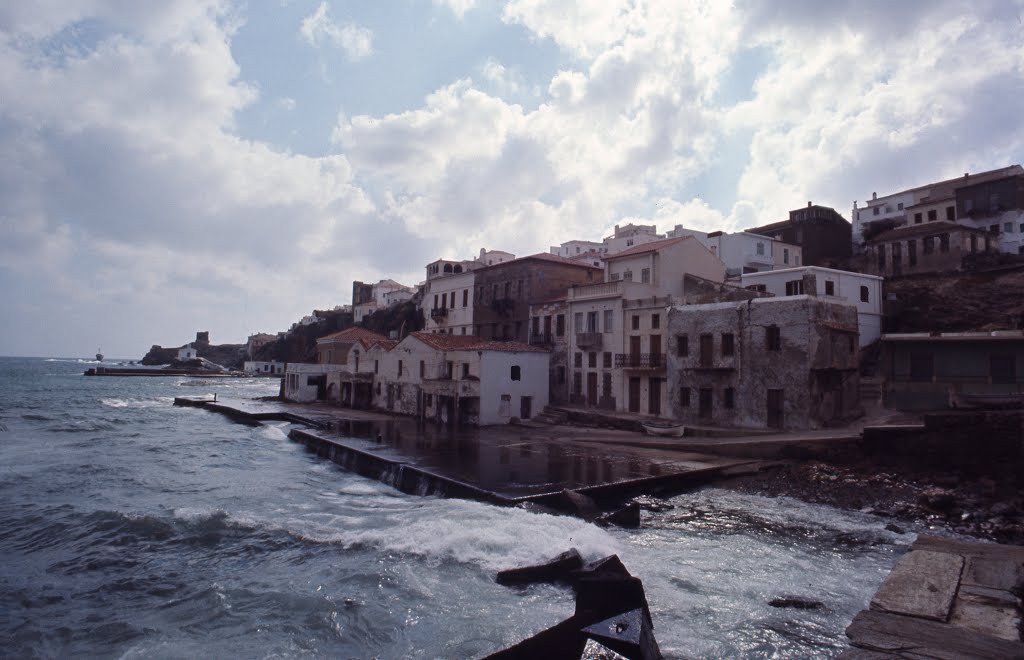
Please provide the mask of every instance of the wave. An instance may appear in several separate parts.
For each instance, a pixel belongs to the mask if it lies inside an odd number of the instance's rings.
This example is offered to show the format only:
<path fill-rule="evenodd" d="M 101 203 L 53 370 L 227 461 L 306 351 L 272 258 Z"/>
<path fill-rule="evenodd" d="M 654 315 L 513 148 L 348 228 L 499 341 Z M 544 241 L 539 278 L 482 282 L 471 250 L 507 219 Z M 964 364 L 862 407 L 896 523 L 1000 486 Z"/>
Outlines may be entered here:
<path fill-rule="evenodd" d="M 153 399 L 127 398 L 101 398 L 100 403 L 106 406 L 114 408 L 145 408 L 164 407 L 173 402 L 174 397 L 157 397 Z"/>

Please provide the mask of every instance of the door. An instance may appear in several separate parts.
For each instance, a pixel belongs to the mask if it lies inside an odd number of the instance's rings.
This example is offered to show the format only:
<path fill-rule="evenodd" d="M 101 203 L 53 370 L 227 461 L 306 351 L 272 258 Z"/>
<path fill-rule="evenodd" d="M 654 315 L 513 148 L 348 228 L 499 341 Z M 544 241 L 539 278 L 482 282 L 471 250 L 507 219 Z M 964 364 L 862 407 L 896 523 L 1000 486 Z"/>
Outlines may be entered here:
<path fill-rule="evenodd" d="M 630 353 L 629 362 L 630 366 L 636 367 L 640 366 L 641 340 L 641 336 L 630 336 Z"/>
<path fill-rule="evenodd" d="M 662 379 L 658 378 L 649 378 L 649 390 L 648 413 L 652 415 L 661 415 L 661 403 Z"/>
<path fill-rule="evenodd" d="M 779 389 L 769 389 L 767 392 L 767 426 L 770 428 L 783 428 L 783 390 Z"/>
<path fill-rule="evenodd" d="M 661 357 L 662 350 L 661 347 L 661 335 L 650 335 L 650 365 L 653 367 L 658 367 L 662 366 Z"/>
<path fill-rule="evenodd" d="M 587 406 L 596 406 L 598 402 L 598 376 L 597 372 L 587 372 Z"/>
<path fill-rule="evenodd" d="M 713 414 L 713 390 L 710 388 L 699 388 L 698 416 L 703 419 L 710 419 Z"/>
<path fill-rule="evenodd" d="M 629 412 L 638 413 L 640 410 L 640 402 L 639 404 L 641 386 L 639 377 L 631 377 L 629 380 L 628 395 L 628 408 Z"/>
<path fill-rule="evenodd" d="M 700 334 L 700 366 L 703 368 L 710 368 L 713 363 L 713 334 Z"/>
<path fill-rule="evenodd" d="M 532 415 L 532 397 L 528 396 L 521 396 L 520 419 L 529 419 Z"/>

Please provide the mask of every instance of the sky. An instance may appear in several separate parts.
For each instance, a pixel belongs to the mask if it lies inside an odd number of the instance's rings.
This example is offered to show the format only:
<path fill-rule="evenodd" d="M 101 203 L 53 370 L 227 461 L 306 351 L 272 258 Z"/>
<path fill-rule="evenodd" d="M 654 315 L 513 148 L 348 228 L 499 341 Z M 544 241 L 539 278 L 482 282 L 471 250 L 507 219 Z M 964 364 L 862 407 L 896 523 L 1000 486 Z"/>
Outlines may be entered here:
<path fill-rule="evenodd" d="M 615 225 L 630 222 L 729 231 L 780 220 L 809 201 L 835 208 L 848 218 L 854 202 L 928 182 L 1024 162 L 1024 0 L 828 0 L 750 0 L 695 2 L 676 0 L 382 0 L 367 2 L 304 0 L 40 0 L 0 5 L 0 356 L 88 356 L 100 348 L 109 356 L 139 359 L 152 344 L 177 347 L 207 329 L 214 343 L 241 343 L 253 331 L 278 332 L 312 311 L 350 302 L 352 282 L 392 278 L 411 286 L 423 280 L 425 264 L 440 258 L 467 259 L 487 248 L 528 255 L 570 239 L 601 240 Z"/>

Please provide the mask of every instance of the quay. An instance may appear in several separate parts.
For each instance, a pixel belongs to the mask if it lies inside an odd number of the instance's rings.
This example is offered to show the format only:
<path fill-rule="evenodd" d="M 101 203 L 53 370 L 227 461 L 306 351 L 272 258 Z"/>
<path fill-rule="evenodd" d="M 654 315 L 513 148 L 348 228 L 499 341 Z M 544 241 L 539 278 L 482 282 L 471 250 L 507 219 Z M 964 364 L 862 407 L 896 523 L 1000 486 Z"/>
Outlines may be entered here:
<path fill-rule="evenodd" d="M 900 559 L 871 601 L 869 608 L 859 613 L 845 632 L 854 647 L 840 657 L 850 660 L 869 660 L 888 657 L 911 658 L 1024 658 L 1024 644 L 1021 640 L 1021 591 L 1024 586 L 1024 547 L 958 540 L 931 536 L 919 536 L 909 552 Z"/>
<path fill-rule="evenodd" d="M 383 481 L 407 493 L 461 497 L 507 506 L 525 502 L 556 505 L 566 489 L 585 494 L 601 505 L 612 505 L 634 495 L 681 490 L 720 478 L 758 471 L 772 464 L 762 459 L 738 458 L 676 449 L 668 438 L 660 443 L 652 437 L 640 446 L 626 444 L 635 434 L 614 430 L 512 425 L 461 431 L 373 412 L 265 401 L 213 400 L 201 397 L 175 397 L 175 405 L 197 407 L 224 414 L 240 422 L 284 421 L 308 427 L 291 429 L 289 438 L 319 455 L 361 475 Z"/>
<path fill-rule="evenodd" d="M 234 377 L 230 374 L 216 373 L 202 370 L 186 369 L 156 369 L 121 367 L 94 367 L 85 371 L 83 375 L 88 376 L 146 377 L 186 376 L 200 378 L 223 378 Z"/>

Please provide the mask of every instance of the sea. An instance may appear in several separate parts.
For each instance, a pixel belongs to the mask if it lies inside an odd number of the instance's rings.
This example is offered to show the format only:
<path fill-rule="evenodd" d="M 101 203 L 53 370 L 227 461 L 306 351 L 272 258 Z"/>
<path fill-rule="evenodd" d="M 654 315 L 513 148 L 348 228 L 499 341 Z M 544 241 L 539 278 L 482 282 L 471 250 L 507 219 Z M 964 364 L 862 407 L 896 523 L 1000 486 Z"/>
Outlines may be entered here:
<path fill-rule="evenodd" d="M 276 395 L 280 383 L 273 379 L 231 379 L 83 377 L 83 371 L 98 363 L 81 359 L 0 358 L 0 656 L 22 658 L 293 658 L 476 658 L 509 646 L 573 614 L 572 590 L 551 584 L 508 589 L 493 581 L 498 570 L 542 561 L 575 546 L 589 560 L 615 553 L 644 583 L 660 648 L 667 658 L 832 658 L 846 648 L 845 628 L 868 601 L 915 535 L 888 531 L 879 517 L 796 501 L 708 488 L 666 499 L 663 512 L 644 512 L 641 529 L 601 528 L 578 519 L 527 508 L 503 508 L 473 501 L 404 494 L 385 484 L 344 471 L 288 439 L 289 424 L 242 425 L 205 410 L 173 406 L 174 396 L 218 394 L 225 399 Z M 808 597 L 824 604 L 817 610 L 773 608 L 768 602 L 782 594 Z"/>

